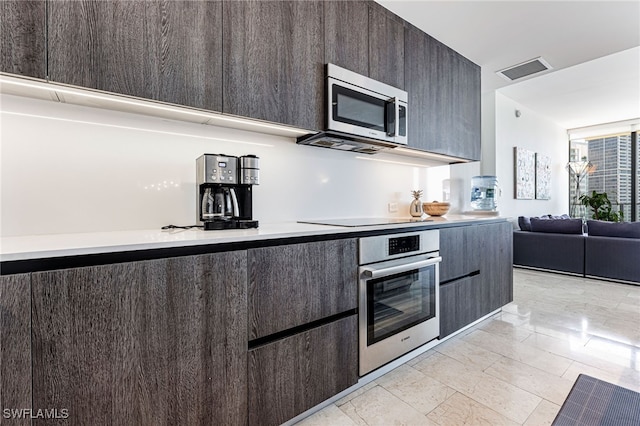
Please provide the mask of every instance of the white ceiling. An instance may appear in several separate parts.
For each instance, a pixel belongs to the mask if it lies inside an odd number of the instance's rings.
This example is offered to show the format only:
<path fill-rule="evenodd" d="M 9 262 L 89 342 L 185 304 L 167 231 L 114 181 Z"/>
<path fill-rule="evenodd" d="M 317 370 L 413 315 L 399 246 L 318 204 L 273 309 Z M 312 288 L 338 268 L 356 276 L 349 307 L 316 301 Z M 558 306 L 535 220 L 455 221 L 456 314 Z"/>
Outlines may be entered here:
<path fill-rule="evenodd" d="M 440 1 L 418 0 L 375 0 L 385 7 L 481 66 L 483 93 L 497 91 L 568 129 L 639 118 L 640 112 L 640 0 L 612 1 L 535 1 L 513 0 L 509 1 L 459 0 Z M 554 69 L 514 82 L 508 82 L 494 72 L 537 57 L 543 57 Z"/>

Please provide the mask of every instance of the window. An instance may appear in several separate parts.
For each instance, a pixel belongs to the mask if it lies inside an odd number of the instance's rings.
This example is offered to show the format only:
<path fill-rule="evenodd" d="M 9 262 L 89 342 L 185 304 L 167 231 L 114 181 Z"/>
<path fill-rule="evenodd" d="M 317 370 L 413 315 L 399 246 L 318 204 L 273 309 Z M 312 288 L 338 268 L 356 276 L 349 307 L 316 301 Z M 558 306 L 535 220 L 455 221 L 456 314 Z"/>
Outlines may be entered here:
<path fill-rule="evenodd" d="M 638 149 L 638 132 L 634 132 L 570 140 L 570 162 L 568 166 L 572 166 L 570 173 L 570 212 L 573 217 L 591 218 L 591 214 L 580 203 L 579 198 L 582 194 L 595 192 L 606 192 L 613 205 L 613 210 L 622 212 L 624 216 L 624 221 L 640 221 L 640 212 L 638 206 L 640 198 L 640 172 L 638 166 L 640 162 L 640 149 Z"/>

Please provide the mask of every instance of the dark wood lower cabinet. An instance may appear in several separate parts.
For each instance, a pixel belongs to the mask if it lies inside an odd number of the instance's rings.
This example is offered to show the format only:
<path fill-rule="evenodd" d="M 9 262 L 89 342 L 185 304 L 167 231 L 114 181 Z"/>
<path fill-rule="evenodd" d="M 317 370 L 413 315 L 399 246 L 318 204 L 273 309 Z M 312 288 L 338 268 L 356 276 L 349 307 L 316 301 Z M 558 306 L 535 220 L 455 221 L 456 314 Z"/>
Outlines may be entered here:
<path fill-rule="evenodd" d="M 443 258 L 440 270 L 440 278 L 442 283 L 440 287 L 440 338 L 444 337 L 458 330 L 480 318 L 500 308 L 513 300 L 512 245 L 512 225 L 507 222 L 456 227 L 440 229 L 440 253 Z"/>
<path fill-rule="evenodd" d="M 357 239 L 344 239 L 251 249 L 248 252 L 249 287 L 248 300 L 249 324 L 249 340 L 263 337 L 314 321 L 342 313 L 357 307 Z"/>
<path fill-rule="evenodd" d="M 256 348 L 249 351 L 248 395 L 249 425 L 278 425 L 313 407 L 356 383 L 358 379 L 357 370 L 358 361 L 357 314 L 336 321 Z"/>
<path fill-rule="evenodd" d="M 488 288 L 490 296 L 489 301 L 488 312 L 495 310 L 513 301 L 513 229 L 511 223 L 505 222 L 491 225 L 485 225 L 488 232 L 483 242 L 483 249 L 481 253 L 481 259 L 482 263 L 481 268 L 483 281 Z"/>
<path fill-rule="evenodd" d="M 488 290 L 482 284 L 480 276 L 475 276 L 462 278 L 448 283 L 440 287 L 440 339 L 464 327 L 482 316 L 483 305 L 486 304 Z"/>
<path fill-rule="evenodd" d="M 28 419 L 6 418 L 6 410 L 17 410 L 31 408 L 31 336 L 30 332 L 31 320 L 30 273 L 0 277 L 0 424 L 5 420 L 12 425 L 28 425 L 32 422 Z"/>
<path fill-rule="evenodd" d="M 37 273 L 32 274 L 33 331 L 33 408 L 68 409 L 66 424 L 79 425 L 98 424 L 145 425 L 186 424 L 218 424 L 241 425 L 246 423 L 246 251 L 108 265 Z"/>

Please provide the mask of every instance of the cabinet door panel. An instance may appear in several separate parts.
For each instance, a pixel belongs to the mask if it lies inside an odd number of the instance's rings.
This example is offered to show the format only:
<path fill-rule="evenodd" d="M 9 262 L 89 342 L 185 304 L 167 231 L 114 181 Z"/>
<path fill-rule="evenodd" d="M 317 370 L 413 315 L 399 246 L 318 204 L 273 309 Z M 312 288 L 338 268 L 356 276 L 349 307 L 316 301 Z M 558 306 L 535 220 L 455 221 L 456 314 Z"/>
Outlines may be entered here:
<path fill-rule="evenodd" d="M 324 33 L 325 47 L 325 62 L 334 64 L 365 76 L 369 75 L 368 49 L 369 39 L 368 29 L 369 11 L 368 3 L 364 1 L 326 1 L 324 5 L 325 27 Z"/>
<path fill-rule="evenodd" d="M 223 423 L 244 424 L 246 418 L 246 251 L 92 267 L 37 273 L 33 273 L 33 361 L 34 407 L 66 407 L 72 424 L 138 424 L 142 425 Z"/>
<path fill-rule="evenodd" d="M 371 78 L 401 89 L 405 88 L 404 55 L 404 26 L 402 20 L 381 6 L 376 3 L 371 3 L 369 17 L 369 74 Z"/>
<path fill-rule="evenodd" d="M 480 68 L 448 47 L 408 24 L 405 33 L 405 86 L 409 96 L 409 146 L 418 149 L 473 160 L 480 160 Z"/>
<path fill-rule="evenodd" d="M 319 129 L 323 127 L 324 83 L 324 48 L 323 23 L 324 7 L 321 1 L 232 1 L 224 3 L 223 33 L 224 47 L 224 99 L 223 112 L 287 124 L 309 129 Z"/>
<path fill-rule="evenodd" d="M 484 287 L 480 277 L 476 276 L 468 277 L 453 281 L 440 287 L 440 339 L 462 328 L 483 316 L 482 309 L 483 301 L 488 298 L 488 289 Z"/>
<path fill-rule="evenodd" d="M 32 407 L 31 383 L 32 379 L 31 366 L 31 313 L 30 274 L 20 274 L 0 277 L 0 408 L 5 409 L 20 409 Z M 29 425 L 30 421 L 26 419 L 13 419 L 9 423 L 20 425 Z M 49 408 L 42 406 L 37 406 L 34 408 Z"/>
<path fill-rule="evenodd" d="M 322 326 L 254 349 L 249 352 L 249 425 L 278 425 L 290 419 L 355 384 L 358 380 L 357 371 L 357 315 L 351 316 Z"/>
<path fill-rule="evenodd" d="M 462 277 L 481 269 L 481 264 L 480 253 L 481 249 L 480 242 L 480 231 L 477 225 L 465 226 L 446 228 L 440 229 L 440 253 L 443 259 L 440 265 L 440 281 L 442 282 Z"/>
<path fill-rule="evenodd" d="M 356 239 L 347 239 L 252 249 L 248 252 L 249 282 L 248 304 L 249 308 L 249 340 L 255 339 L 357 308 L 357 272 Z"/>
<path fill-rule="evenodd" d="M 46 2 L 42 0 L 2 0 L 0 4 L 0 52 L 0 71 L 5 72 L 44 79 L 46 78 Z"/>
<path fill-rule="evenodd" d="M 483 251 L 481 252 L 482 260 L 482 265 L 481 267 L 483 283 L 489 290 L 490 297 L 485 308 L 486 314 L 509 303 L 513 300 L 513 244 L 512 240 L 513 236 L 512 224 L 506 223 L 483 225 L 484 230 L 482 243 Z"/>
<path fill-rule="evenodd" d="M 218 111 L 222 110 L 222 39 L 221 2 L 173 1 L 152 0 L 139 2 L 120 0 L 108 1 L 73 0 L 69 1 L 54 1 L 49 3 L 49 71 L 51 80 L 59 82 L 178 104 Z"/>

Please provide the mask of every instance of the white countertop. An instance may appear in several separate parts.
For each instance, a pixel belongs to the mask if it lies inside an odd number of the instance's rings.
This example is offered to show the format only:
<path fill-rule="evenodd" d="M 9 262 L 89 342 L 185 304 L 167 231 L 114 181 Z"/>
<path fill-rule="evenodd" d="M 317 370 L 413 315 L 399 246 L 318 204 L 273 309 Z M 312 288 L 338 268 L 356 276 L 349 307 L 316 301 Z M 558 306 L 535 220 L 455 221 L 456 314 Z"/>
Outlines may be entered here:
<path fill-rule="evenodd" d="M 143 250 L 241 242 L 355 232 L 396 229 L 411 227 L 492 220 L 499 219 L 494 216 L 448 215 L 444 217 L 428 217 L 433 221 L 412 223 L 355 227 L 345 227 L 307 224 L 294 222 L 266 224 L 261 224 L 259 229 L 207 231 L 196 229 L 184 230 L 180 229 L 166 230 L 152 229 L 142 230 L 84 233 L 23 236 L 0 238 L 0 262 L 36 259 Z"/>

